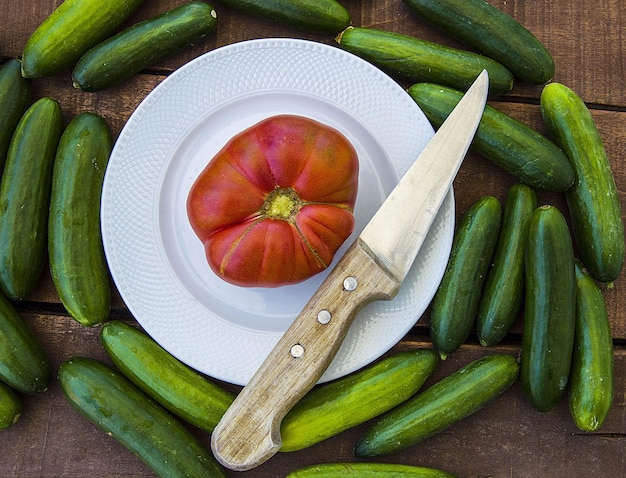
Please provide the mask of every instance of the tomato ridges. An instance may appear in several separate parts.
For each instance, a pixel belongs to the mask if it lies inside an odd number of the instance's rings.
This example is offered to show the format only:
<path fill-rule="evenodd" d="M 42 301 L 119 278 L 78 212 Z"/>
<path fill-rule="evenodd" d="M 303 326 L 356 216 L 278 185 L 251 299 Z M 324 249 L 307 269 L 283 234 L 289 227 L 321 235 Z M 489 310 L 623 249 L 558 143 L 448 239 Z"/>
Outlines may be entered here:
<path fill-rule="evenodd" d="M 187 210 L 192 228 L 204 245 L 209 266 L 223 279 L 236 285 L 252 287 L 274 287 L 303 281 L 327 268 L 336 252 L 354 229 L 353 209 L 357 194 L 359 165 L 356 151 L 346 138 L 337 131 L 309 118 L 291 115 L 278 115 L 259 122 L 235 136 L 214 156 L 193 184 L 188 197 Z"/>

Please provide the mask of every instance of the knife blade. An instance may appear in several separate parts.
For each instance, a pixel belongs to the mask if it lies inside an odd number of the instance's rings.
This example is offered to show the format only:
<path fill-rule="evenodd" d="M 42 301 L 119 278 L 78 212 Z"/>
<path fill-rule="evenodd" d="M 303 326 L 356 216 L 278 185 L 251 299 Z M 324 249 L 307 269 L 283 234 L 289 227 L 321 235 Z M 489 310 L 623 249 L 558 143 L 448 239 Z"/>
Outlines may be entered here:
<path fill-rule="evenodd" d="M 236 471 L 245 471 L 260 466 L 281 448 L 280 425 L 285 415 L 317 382 L 331 363 L 357 313 L 364 305 L 375 300 L 390 300 L 397 294 L 458 171 L 476 131 L 486 103 L 489 80 L 487 72 L 483 71 L 442 125 L 358 237 L 318 289 L 223 416 L 212 433 L 211 447 L 216 459 L 226 467 Z"/>

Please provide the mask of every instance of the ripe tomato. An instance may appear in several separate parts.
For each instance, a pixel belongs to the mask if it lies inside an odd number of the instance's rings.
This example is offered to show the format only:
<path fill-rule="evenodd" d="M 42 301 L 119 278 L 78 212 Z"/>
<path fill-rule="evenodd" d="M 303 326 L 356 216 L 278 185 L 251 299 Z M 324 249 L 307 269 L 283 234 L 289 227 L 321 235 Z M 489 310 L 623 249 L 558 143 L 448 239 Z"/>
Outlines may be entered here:
<path fill-rule="evenodd" d="M 279 115 L 263 120 L 233 137 L 208 164 L 193 184 L 187 200 L 187 211 L 191 226 L 204 245 L 208 263 L 218 276 L 233 284 L 250 287 L 273 287 L 300 282 L 325 269 L 331 262 L 337 250 L 354 229 L 353 211 L 358 185 L 358 160 L 356 152 L 347 139 L 336 130 L 311 119 L 292 115 Z"/>

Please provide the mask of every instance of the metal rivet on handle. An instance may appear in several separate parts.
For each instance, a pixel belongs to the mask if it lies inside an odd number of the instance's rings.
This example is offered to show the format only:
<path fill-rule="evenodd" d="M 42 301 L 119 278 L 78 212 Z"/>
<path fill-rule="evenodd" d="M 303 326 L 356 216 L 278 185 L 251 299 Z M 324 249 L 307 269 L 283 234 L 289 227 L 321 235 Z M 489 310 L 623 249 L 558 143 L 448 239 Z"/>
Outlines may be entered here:
<path fill-rule="evenodd" d="M 293 358 L 297 358 L 302 357 L 305 351 L 304 347 L 300 344 L 296 344 L 291 347 L 290 352 L 290 353 Z"/>
<path fill-rule="evenodd" d="M 358 284 L 357 278 L 350 276 L 346 278 L 345 277 L 343 284 L 344 289 L 347 291 L 353 291 L 357 288 Z"/>
<path fill-rule="evenodd" d="M 317 319 L 319 323 L 324 325 L 329 323 L 332 317 L 332 315 L 329 310 L 324 309 L 320 311 L 319 310 L 317 317 Z"/>

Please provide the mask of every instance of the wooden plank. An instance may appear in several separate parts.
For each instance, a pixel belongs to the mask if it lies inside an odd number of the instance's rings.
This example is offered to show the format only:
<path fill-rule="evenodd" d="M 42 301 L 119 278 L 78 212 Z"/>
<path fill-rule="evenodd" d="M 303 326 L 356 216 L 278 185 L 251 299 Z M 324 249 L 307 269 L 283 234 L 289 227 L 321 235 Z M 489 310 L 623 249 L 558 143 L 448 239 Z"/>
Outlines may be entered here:
<path fill-rule="evenodd" d="M 557 70 L 555 79 L 575 89 L 587 102 L 611 105 L 626 105 L 626 67 L 621 53 L 626 49 L 626 38 L 622 33 L 626 7 L 621 0 L 602 0 L 580 4 L 564 1 L 526 3 L 519 0 L 498 0 L 491 3 L 517 19 L 545 43 L 554 57 Z M 197 55 L 218 46 L 247 39 L 274 36 L 308 38 L 331 44 L 335 43 L 331 36 L 308 34 L 263 20 L 250 17 L 214 2 L 214 6 L 218 14 L 218 31 L 190 50 L 160 63 L 160 67 L 168 69 L 175 68 Z M 342 2 L 351 13 L 354 25 L 378 28 L 409 34 L 458 47 L 469 48 L 432 28 L 411 12 L 402 1 L 390 1 L 362 2 L 354 0 Z M 60 2 L 56 0 L 44 0 L 37 2 L 24 2 L 17 0 L 4 0 L 0 6 L 0 18 L 6 19 L 8 27 L 0 32 L 0 47 L 3 57 L 19 57 L 28 36 Z M 173 0 L 154 0 L 145 4 L 128 20 L 127 25 L 163 12 L 179 3 Z M 540 88 L 519 83 L 513 95 L 523 97 L 537 97 Z"/>
<path fill-rule="evenodd" d="M 584 433 L 576 428 L 571 419 L 565 397 L 553 410 L 543 413 L 534 411 L 524 396 L 519 382 L 480 411 L 441 433 L 394 455 L 365 459 L 355 459 L 352 454 L 354 444 L 372 421 L 343 433 L 338 437 L 298 452 L 280 453 L 265 464 L 245 474 L 251 477 L 283 476 L 303 465 L 334 461 L 359 461 L 401 463 L 437 467 L 466 476 L 548 476 L 554 478 L 598 476 L 617 477 L 626 474 L 626 462 L 609 457 L 623 457 L 626 425 L 626 349 L 620 347 L 615 352 L 616 378 L 616 394 L 614 406 L 601 430 L 596 433 Z M 89 422 L 68 404 L 56 380 L 47 392 L 32 396 L 22 396 L 25 412 L 16 425 L 0 434 L 0 444 L 5 452 L 0 455 L 0 476 L 27 478 L 50 476 L 84 476 L 105 477 L 154 476 L 146 466 L 114 440 Z M 38 334 L 55 370 L 65 360 L 75 355 L 92 357 L 111 364 L 99 341 L 99 328 L 84 328 L 65 316 L 24 315 L 27 324 Z M 518 346 L 504 346 L 487 349 L 477 346 L 465 345 L 439 365 L 425 384 L 424 389 L 469 362 L 487 354 L 506 353 L 518 356 Z M 427 337 L 414 337 L 401 342 L 391 351 L 417 347 L 430 347 Z M 194 434 L 208 447 L 209 441 L 207 434 L 190 427 Z M 222 384 L 235 392 L 240 388 Z M 228 476 L 239 476 L 238 472 L 227 472 Z"/>
<path fill-rule="evenodd" d="M 81 111 L 98 111 L 106 118 L 116 137 L 139 102 L 165 77 L 154 75 L 138 75 L 125 84 L 98 94 L 81 92 L 74 89 L 66 79 L 62 77 L 43 79 L 35 83 L 33 95 L 37 97 L 51 95 L 60 101 L 66 121 Z M 464 163 L 454 184 L 456 195 L 456 212 L 458 218 L 474 202 L 484 195 L 493 195 L 504 201 L 508 188 L 518 180 L 514 177 L 477 154 L 470 154 Z M 626 214 L 626 169 L 622 166 L 626 151 L 626 112 L 592 109 L 593 115 L 606 146 L 607 152 L 613 168 L 617 184 L 624 218 Z M 626 281 L 623 275 L 614 284 L 612 288 L 605 288 L 605 296 L 609 307 L 614 336 L 621 339 L 626 339 Z M 546 135 L 548 134 L 542 120 L 539 106 L 535 104 L 519 103 L 491 102 L 492 105 Z M 46 276 L 29 300 L 58 302 L 51 280 Z M 540 201 L 556 205 L 567 215 L 567 208 L 562 194 L 538 192 Z M 117 294 L 114 306 L 123 306 Z"/>

